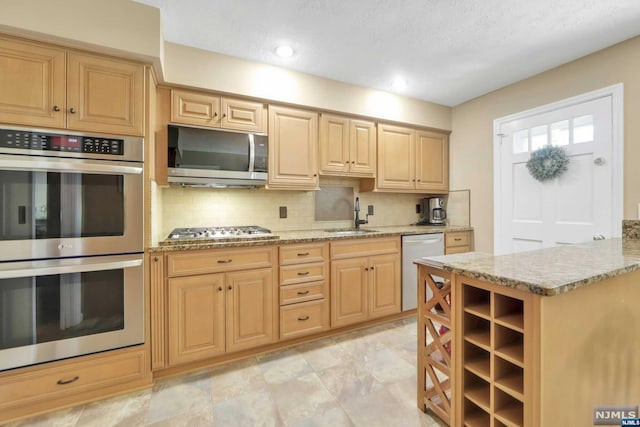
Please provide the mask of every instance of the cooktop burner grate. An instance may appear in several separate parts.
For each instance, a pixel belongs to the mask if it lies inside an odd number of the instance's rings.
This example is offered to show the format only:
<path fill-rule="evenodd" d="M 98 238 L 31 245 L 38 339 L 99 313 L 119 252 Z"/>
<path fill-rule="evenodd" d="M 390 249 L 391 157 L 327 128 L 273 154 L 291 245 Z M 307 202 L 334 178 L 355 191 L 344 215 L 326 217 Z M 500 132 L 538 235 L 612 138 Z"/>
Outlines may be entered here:
<path fill-rule="evenodd" d="M 166 239 L 169 241 L 197 240 L 222 240 L 226 239 L 235 240 L 249 239 L 250 240 L 263 238 L 276 238 L 269 229 L 257 226 L 223 226 L 219 227 L 206 227 L 178 228 L 173 230 Z"/>

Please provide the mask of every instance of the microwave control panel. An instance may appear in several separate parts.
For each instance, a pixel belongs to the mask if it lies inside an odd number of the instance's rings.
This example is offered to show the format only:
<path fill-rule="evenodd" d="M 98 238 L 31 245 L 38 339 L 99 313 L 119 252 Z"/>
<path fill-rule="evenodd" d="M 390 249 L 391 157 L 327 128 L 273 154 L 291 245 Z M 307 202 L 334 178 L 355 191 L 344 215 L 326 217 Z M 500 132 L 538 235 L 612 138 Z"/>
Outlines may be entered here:
<path fill-rule="evenodd" d="M 49 134 L 47 133 L 15 130 L 4 129 L 0 129 L 0 147 L 4 148 L 8 148 L 49 151 L 85 153 L 92 153 L 121 156 L 124 152 L 124 141 L 121 139 L 97 137 L 72 135 Z"/>

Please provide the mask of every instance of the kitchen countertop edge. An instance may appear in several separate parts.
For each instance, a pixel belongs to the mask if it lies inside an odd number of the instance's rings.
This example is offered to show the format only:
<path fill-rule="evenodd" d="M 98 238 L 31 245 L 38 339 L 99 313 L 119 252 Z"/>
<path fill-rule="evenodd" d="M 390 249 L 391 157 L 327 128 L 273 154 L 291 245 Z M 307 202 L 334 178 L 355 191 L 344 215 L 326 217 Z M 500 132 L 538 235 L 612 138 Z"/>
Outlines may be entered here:
<path fill-rule="evenodd" d="M 415 260 L 415 263 L 437 268 L 466 277 L 484 281 L 497 285 L 545 296 L 556 296 L 590 284 L 599 282 L 635 271 L 640 269 L 640 240 L 614 238 L 606 241 L 589 242 L 573 246 L 551 248 L 498 256 L 476 252 L 444 256 L 431 257 Z M 599 255 L 603 263 L 594 262 Z M 574 268 L 569 267 L 573 262 Z M 564 255 L 564 259 L 557 256 Z"/>
<path fill-rule="evenodd" d="M 410 225 L 404 226 L 362 227 L 376 231 L 368 233 L 355 235 L 342 235 L 329 233 L 322 229 L 310 230 L 297 230 L 273 231 L 274 239 L 249 240 L 217 242 L 203 241 L 171 242 L 148 248 L 148 253 L 155 253 L 179 251 L 224 248 L 290 244 L 353 239 L 362 239 L 408 235 L 429 234 L 448 232 L 454 232 L 473 231 L 473 227 L 461 226 L 423 226 Z"/>

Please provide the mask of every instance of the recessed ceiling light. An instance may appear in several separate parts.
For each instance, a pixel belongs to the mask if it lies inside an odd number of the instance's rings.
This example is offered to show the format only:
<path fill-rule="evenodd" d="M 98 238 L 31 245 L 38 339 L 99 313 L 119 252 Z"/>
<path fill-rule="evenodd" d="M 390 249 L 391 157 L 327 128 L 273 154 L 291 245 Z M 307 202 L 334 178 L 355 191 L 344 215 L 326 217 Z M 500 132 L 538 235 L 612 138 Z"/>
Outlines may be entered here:
<path fill-rule="evenodd" d="M 287 58 L 292 56 L 294 52 L 292 48 L 290 46 L 286 45 L 282 45 L 278 47 L 277 46 L 276 53 L 277 55 L 283 58 Z"/>
<path fill-rule="evenodd" d="M 406 88 L 408 83 L 407 84 L 407 80 L 401 77 L 397 77 L 393 79 L 392 83 L 392 87 L 397 90 L 402 90 Z"/>

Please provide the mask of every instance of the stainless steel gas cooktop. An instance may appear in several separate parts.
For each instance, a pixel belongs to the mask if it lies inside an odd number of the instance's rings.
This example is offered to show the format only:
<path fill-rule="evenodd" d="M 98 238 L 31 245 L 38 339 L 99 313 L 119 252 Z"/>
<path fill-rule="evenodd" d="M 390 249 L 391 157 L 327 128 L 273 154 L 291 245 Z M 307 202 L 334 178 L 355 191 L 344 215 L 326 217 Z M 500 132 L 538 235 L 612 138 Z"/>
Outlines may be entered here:
<path fill-rule="evenodd" d="M 223 226 L 221 227 L 183 228 L 178 228 L 172 231 L 167 238 L 167 241 L 208 240 L 222 241 L 227 240 L 249 240 L 274 239 L 278 237 L 272 234 L 270 230 L 259 226 Z"/>

